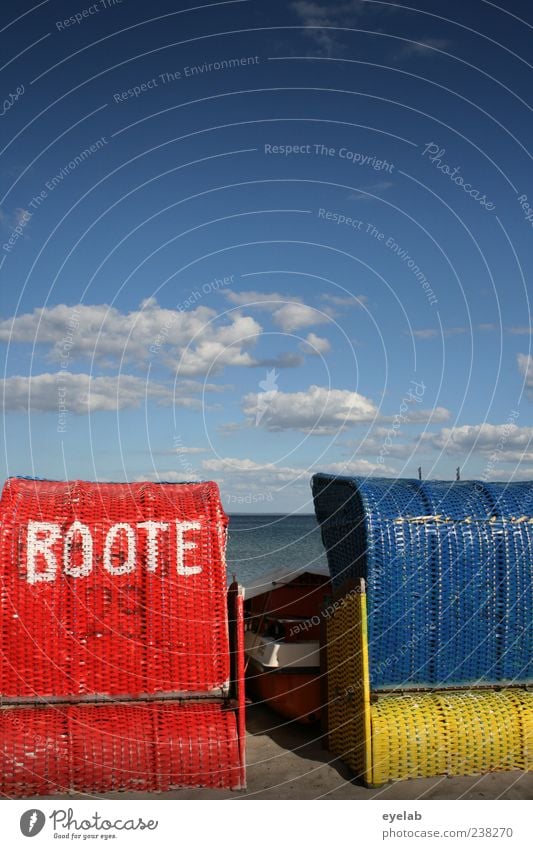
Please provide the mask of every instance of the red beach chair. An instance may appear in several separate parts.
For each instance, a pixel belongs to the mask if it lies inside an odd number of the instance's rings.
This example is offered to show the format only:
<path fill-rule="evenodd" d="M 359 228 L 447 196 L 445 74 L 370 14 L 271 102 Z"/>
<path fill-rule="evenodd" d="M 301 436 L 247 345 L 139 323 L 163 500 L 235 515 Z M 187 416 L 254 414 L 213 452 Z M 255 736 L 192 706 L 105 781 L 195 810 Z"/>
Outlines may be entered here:
<path fill-rule="evenodd" d="M 227 592 L 225 562 L 226 520 L 216 483 L 159 484 L 151 483 L 117 484 L 42 481 L 12 478 L 6 482 L 0 501 L 0 733 L 2 741 L 0 792 L 9 797 L 56 795 L 61 792 L 164 791 L 184 785 L 240 789 L 245 786 L 242 598 L 235 584 Z"/>

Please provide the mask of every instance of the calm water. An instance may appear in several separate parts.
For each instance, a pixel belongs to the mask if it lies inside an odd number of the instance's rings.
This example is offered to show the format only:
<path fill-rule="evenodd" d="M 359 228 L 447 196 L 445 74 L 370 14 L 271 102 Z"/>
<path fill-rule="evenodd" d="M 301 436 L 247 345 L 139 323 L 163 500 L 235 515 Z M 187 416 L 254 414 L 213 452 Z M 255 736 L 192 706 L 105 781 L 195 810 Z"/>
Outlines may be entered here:
<path fill-rule="evenodd" d="M 236 575 L 239 582 L 246 584 L 274 569 L 314 564 L 326 565 L 326 560 L 319 529 L 314 515 L 304 515 L 242 514 L 230 516 L 227 556 L 228 576 Z"/>

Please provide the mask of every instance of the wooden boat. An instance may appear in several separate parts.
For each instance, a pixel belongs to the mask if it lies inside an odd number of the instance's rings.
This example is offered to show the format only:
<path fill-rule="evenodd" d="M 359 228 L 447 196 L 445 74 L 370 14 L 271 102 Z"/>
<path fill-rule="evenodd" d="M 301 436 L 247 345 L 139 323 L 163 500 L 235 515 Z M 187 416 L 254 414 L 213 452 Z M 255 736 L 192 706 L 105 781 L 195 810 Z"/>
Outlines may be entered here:
<path fill-rule="evenodd" d="M 264 702 L 287 719 L 308 723 L 319 721 L 322 702 L 320 672 L 320 628 L 331 587 L 327 567 L 309 567 L 278 570 L 262 577 L 261 583 L 245 587 L 245 650 L 247 673 L 247 690 L 254 700 Z"/>

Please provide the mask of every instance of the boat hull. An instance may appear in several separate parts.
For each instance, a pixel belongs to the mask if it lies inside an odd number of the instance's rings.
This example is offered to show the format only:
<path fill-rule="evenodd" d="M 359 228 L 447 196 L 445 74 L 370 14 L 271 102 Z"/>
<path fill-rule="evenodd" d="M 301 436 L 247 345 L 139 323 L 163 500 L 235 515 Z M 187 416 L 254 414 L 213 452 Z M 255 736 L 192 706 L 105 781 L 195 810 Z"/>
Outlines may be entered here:
<path fill-rule="evenodd" d="M 260 635 L 252 631 L 246 631 L 244 644 L 246 656 L 250 658 L 266 669 L 287 669 L 287 671 L 295 671 L 301 667 L 315 669 L 317 675 L 320 667 L 319 640 L 292 642 L 280 641 Z"/>
<path fill-rule="evenodd" d="M 310 724 L 320 720 L 321 706 L 321 692 L 319 671 L 316 667 L 294 669 L 289 672 L 283 669 L 273 669 L 265 667 L 254 659 L 250 659 L 247 671 L 247 684 L 249 690 L 256 701 L 264 702 L 283 717 L 306 724 Z"/>

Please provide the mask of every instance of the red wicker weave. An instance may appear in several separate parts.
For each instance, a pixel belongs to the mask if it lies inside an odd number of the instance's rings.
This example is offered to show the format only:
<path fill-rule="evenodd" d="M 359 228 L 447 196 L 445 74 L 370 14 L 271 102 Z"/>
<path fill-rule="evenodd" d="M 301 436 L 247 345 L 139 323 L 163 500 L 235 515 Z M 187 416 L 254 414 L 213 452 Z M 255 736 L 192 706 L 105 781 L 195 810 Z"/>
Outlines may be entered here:
<path fill-rule="evenodd" d="M 16 707 L 0 708 L 0 734 L 3 744 L 0 748 L 0 794 L 8 798 L 59 794 L 64 792 L 103 793 L 115 791 L 142 792 L 163 792 L 179 786 L 223 788 L 240 788 L 242 781 L 235 711 L 224 709 L 223 704 L 175 704 L 154 702 L 135 703 Z"/>
<path fill-rule="evenodd" d="M 0 693 L 4 698 L 77 696 L 89 694 L 132 695 L 177 692 L 204 692 L 225 686 L 229 676 L 229 667 L 224 550 L 227 519 L 221 508 L 217 485 L 210 483 L 179 485 L 70 483 L 9 479 L 0 500 L 1 533 L 0 540 L 1 621 L 0 638 Z M 177 532 L 183 537 L 182 568 L 192 574 L 178 574 Z M 150 542 L 145 522 L 167 524 L 167 529 L 156 528 L 157 540 Z"/>
<path fill-rule="evenodd" d="M 103 793 L 116 790 L 154 792 L 180 786 L 245 787 L 242 599 L 235 585 L 230 592 L 231 642 L 228 621 L 225 561 L 226 519 L 215 483 L 169 484 L 100 484 L 8 479 L 0 500 L 0 793 L 9 797 L 58 794 L 62 790 Z M 100 695 L 110 699 L 105 703 L 95 703 Z"/>

